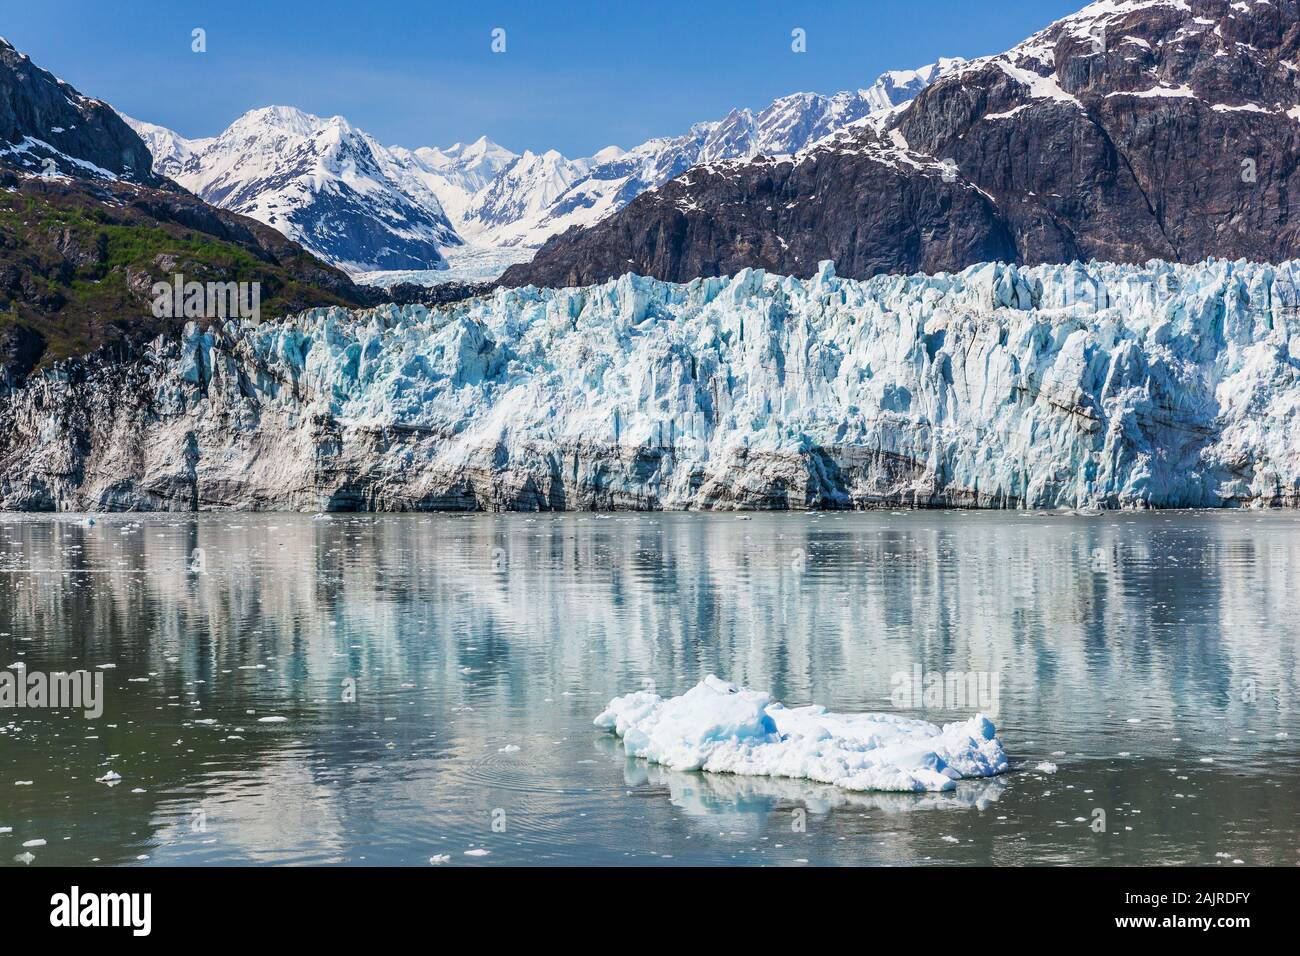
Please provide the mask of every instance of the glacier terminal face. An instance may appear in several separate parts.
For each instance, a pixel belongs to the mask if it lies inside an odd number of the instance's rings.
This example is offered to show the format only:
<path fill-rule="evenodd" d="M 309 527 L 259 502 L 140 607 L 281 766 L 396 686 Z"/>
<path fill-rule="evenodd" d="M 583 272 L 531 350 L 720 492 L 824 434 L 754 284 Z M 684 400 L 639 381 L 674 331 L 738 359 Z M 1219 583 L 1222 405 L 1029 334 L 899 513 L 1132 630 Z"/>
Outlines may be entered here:
<path fill-rule="evenodd" d="M 72 510 L 237 508 L 303 510 L 769 509 L 972 506 L 1005 508 L 1295 506 L 1300 499 L 1299 262 L 1265 265 L 1211 260 L 1197 265 L 975 266 L 957 274 L 838 279 L 828 262 L 808 281 L 753 271 L 676 285 L 630 275 L 591 288 L 507 290 L 433 310 L 420 306 L 312 310 L 277 322 L 193 325 L 126 361 L 86 360 L 56 369 L 0 396 L 0 508 Z"/>

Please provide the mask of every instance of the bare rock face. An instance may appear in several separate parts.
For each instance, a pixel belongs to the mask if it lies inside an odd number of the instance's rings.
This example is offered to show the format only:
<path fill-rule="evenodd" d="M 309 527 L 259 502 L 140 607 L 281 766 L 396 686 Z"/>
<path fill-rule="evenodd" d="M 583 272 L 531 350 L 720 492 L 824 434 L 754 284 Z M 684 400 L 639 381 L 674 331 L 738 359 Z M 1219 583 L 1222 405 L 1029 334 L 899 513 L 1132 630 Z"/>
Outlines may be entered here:
<path fill-rule="evenodd" d="M 40 67 L 0 39 L 0 164 L 35 173 L 48 172 L 83 178 L 115 178 L 150 186 L 161 186 L 164 180 L 151 172 L 152 156 L 143 140 L 106 103 L 85 96 Z"/>
<path fill-rule="evenodd" d="M 190 325 L 129 357 L 97 355 L 56 365 L 0 393 L 0 509 L 115 510 L 269 509 L 336 510 L 774 509 L 908 507 L 1142 508 L 1300 504 L 1300 378 L 1300 266 L 1210 262 L 1195 265 L 977 266 L 957 274 L 840 280 L 827 263 L 808 281 L 750 271 L 678 285 L 630 276 L 582 290 L 505 290 L 449 305 L 312 310 L 282 321 Z"/>
<path fill-rule="evenodd" d="M 1000 55 L 972 62 L 928 87 L 908 106 L 881 121 L 841 132 L 786 161 L 721 162 L 694 168 L 591 228 L 567 232 L 550 240 L 530 263 L 513 266 L 501 279 L 502 285 L 579 286 L 630 272 L 676 281 L 758 267 L 796 276 L 810 276 L 821 259 L 834 259 L 841 274 L 858 278 L 888 272 L 956 270 L 988 259 L 1030 264 L 1094 259 L 1138 264 L 1152 258 L 1193 263 L 1209 256 L 1279 262 L 1300 252 L 1300 207 L 1294 182 L 1300 151 L 1300 3 L 1294 0 L 1244 4 L 1220 0 L 1151 0 L 1117 5 L 1096 3 Z"/>

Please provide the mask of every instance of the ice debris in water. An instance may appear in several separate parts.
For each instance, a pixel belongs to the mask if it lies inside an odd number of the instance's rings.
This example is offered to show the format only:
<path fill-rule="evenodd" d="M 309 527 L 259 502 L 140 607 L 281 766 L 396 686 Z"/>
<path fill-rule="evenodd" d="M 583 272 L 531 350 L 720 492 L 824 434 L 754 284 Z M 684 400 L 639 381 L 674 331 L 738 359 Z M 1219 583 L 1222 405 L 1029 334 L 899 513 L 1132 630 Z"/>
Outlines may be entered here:
<path fill-rule="evenodd" d="M 734 685 L 711 675 L 681 696 L 667 699 L 643 690 L 613 699 L 594 723 L 621 736 L 628 753 L 674 769 L 804 779 L 851 789 L 911 792 L 952 790 L 959 779 L 992 776 L 1008 770 L 1008 760 L 993 723 L 982 714 L 940 727 L 925 721 L 888 714 L 838 714 L 816 705 L 788 709 L 766 693 Z"/>

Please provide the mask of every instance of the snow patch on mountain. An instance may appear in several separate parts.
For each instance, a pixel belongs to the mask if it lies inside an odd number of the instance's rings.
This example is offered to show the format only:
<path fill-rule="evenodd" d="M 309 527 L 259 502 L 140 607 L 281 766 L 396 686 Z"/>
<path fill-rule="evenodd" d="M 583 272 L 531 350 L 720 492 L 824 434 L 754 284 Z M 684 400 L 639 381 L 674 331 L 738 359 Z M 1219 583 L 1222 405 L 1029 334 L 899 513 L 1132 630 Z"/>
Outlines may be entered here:
<path fill-rule="evenodd" d="M 0 155 L 16 164 L 46 176 L 65 177 L 59 170 L 69 169 L 79 176 L 108 180 L 118 180 L 116 174 L 93 163 L 67 154 L 41 139 L 25 135 L 18 143 L 6 143 L 0 140 Z"/>

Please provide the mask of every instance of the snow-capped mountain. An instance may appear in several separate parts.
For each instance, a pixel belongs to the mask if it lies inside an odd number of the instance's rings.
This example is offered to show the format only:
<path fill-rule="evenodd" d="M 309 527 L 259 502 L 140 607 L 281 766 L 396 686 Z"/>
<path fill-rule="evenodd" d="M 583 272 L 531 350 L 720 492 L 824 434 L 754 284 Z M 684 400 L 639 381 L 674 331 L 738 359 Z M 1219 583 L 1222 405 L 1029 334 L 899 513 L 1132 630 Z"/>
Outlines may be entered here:
<path fill-rule="evenodd" d="M 616 159 L 623 154 L 617 147 L 610 147 L 590 159 L 569 160 L 553 149 L 540 154 L 527 151 L 518 157 L 493 180 L 474 196 L 461 225 L 462 233 L 468 236 L 482 236 L 481 243 L 495 245 L 516 245 L 547 218 L 559 198 L 599 163 Z"/>
<path fill-rule="evenodd" d="M 289 107 L 259 108 L 243 115 L 217 138 L 191 141 L 160 127 L 129 119 L 154 154 L 154 168 L 212 204 L 247 215 L 272 226 L 326 260 L 355 270 L 439 268 L 445 264 L 440 249 L 461 243 L 436 194 L 415 167 L 392 154 L 340 116 L 323 119 Z"/>
<path fill-rule="evenodd" d="M 462 223 L 475 194 L 493 182 L 500 173 L 520 157 L 483 136 L 470 144 L 457 144 L 444 150 L 433 147 L 423 147 L 413 150 L 398 146 L 390 147 L 388 151 L 397 166 L 403 167 L 403 171 L 395 174 L 403 181 L 418 181 L 436 194 L 443 208 L 454 223 Z"/>
<path fill-rule="evenodd" d="M 794 153 L 831 134 L 873 115 L 910 101 L 929 84 L 965 66 L 961 58 L 948 58 L 916 70 L 886 72 L 867 88 L 833 94 L 798 93 L 779 98 L 761 110 L 736 109 L 719 120 L 695 124 L 681 136 L 651 139 L 626 152 L 612 148 L 565 166 L 561 158 L 545 163 L 535 160 L 526 172 L 511 171 L 511 180 L 494 182 L 470 207 L 462 234 L 473 235 L 475 244 L 535 246 L 575 225 L 588 226 L 618 211 L 643 192 L 663 184 L 700 162 Z M 537 202 L 537 196 L 555 192 L 548 202 Z M 571 178 L 562 190 L 554 190 L 567 174 Z"/>
<path fill-rule="evenodd" d="M 154 153 L 154 171 L 171 178 L 209 202 L 250 216 L 277 228 L 321 257 L 356 271 L 437 269 L 445 263 L 440 250 L 466 242 L 481 248 L 531 248 L 574 225 L 587 226 L 615 212 L 646 190 L 661 185 L 697 163 L 793 152 L 876 113 L 908 101 L 930 83 L 962 66 L 964 60 L 946 59 L 918 70 L 886 72 L 869 88 L 830 95 L 800 93 L 780 98 L 759 111 L 734 110 L 720 120 L 698 123 L 681 136 L 652 139 L 627 152 L 613 145 L 585 158 L 569 159 L 554 150 L 516 154 L 484 138 L 445 149 L 385 147 L 340 117 L 324 119 L 284 106 L 249 111 L 218 137 L 189 140 L 168 129 L 125 117 Z"/>
<path fill-rule="evenodd" d="M 167 128 L 135 119 L 124 114 L 118 113 L 145 143 L 153 157 L 153 172 L 177 181 L 196 162 L 195 156 L 214 142 L 215 138 L 187 139 Z"/>
<path fill-rule="evenodd" d="M 528 263 L 510 268 L 500 279 L 506 284 L 585 285 L 629 272 L 677 281 L 759 267 L 783 274 L 811 276 L 822 259 L 833 259 L 843 274 L 861 278 L 884 273 L 953 271 L 981 261 L 1198 261 L 1211 255 L 1273 262 L 1300 254 L 1300 199 L 1292 185 L 1300 167 L 1299 0 L 1099 0 L 1003 53 L 972 61 L 929 84 L 909 105 L 845 127 L 788 160 L 713 161 L 648 192 L 591 228 L 553 236 Z"/>

